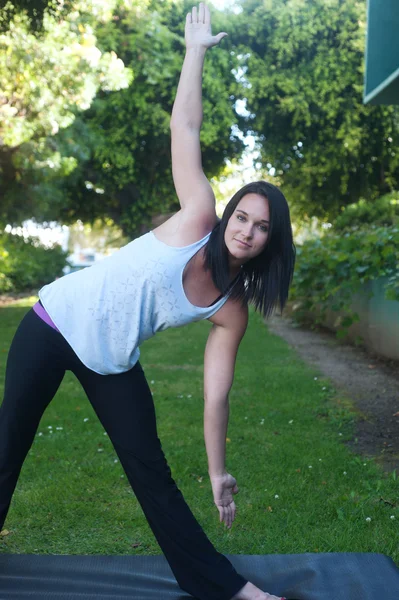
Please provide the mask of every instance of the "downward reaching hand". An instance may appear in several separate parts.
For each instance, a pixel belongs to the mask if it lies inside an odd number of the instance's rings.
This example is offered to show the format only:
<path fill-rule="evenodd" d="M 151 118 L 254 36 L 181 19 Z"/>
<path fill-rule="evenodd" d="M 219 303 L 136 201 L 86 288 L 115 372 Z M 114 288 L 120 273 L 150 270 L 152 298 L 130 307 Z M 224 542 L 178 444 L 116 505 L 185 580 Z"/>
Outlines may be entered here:
<path fill-rule="evenodd" d="M 220 522 L 224 522 L 229 529 L 230 529 L 235 518 L 236 506 L 233 498 L 233 494 L 237 494 L 239 490 L 238 489 L 236 479 L 228 473 L 226 473 L 220 476 L 211 476 L 211 480 L 214 502 L 219 511 L 220 518 Z"/>

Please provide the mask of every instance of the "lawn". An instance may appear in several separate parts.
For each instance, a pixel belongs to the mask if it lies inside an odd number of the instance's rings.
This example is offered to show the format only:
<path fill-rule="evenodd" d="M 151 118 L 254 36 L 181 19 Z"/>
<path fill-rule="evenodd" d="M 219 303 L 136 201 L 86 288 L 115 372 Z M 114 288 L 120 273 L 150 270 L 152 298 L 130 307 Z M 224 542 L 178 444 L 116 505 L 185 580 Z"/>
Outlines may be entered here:
<path fill-rule="evenodd" d="M 231 531 L 219 523 L 217 509 L 213 504 L 203 437 L 203 351 L 210 323 L 201 322 L 162 333 L 142 346 L 141 362 L 153 392 L 160 438 L 174 477 L 195 515 L 218 550 L 226 554 L 257 554 L 323 552 L 376 552 L 391 556 L 399 566 L 398 529 L 398 481 L 395 472 L 386 475 L 374 461 L 352 454 L 344 443 L 353 437 L 353 425 L 356 414 L 349 401 L 338 394 L 327 379 L 304 364 L 283 340 L 270 334 L 258 315 L 251 314 L 250 325 L 239 351 L 234 385 L 230 395 L 230 421 L 227 442 L 227 468 L 237 479 L 240 491 L 236 498 L 237 516 Z M 55 398 L 45 413 L 33 445 L 23 468 L 0 542 L 0 552 L 74 554 L 159 554 L 160 550 L 123 473 L 112 446 L 75 377 L 68 372 Z M 0 309 L 0 384 L 3 388 L 7 352 L 17 325 L 35 299 L 30 299 Z"/>

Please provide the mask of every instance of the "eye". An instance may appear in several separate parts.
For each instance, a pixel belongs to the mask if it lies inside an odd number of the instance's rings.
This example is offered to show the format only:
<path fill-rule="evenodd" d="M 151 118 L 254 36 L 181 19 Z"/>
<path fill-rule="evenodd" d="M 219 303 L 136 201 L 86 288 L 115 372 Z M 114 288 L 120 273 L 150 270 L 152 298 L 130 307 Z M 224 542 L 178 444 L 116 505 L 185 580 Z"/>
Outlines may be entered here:
<path fill-rule="evenodd" d="M 245 221 L 245 217 L 242 215 L 239 214 L 235 216 L 237 216 L 237 219 Z"/>
<path fill-rule="evenodd" d="M 262 225 L 258 226 L 260 227 L 261 231 L 266 232 L 270 231 L 268 230 L 270 229 L 266 226 Z"/>

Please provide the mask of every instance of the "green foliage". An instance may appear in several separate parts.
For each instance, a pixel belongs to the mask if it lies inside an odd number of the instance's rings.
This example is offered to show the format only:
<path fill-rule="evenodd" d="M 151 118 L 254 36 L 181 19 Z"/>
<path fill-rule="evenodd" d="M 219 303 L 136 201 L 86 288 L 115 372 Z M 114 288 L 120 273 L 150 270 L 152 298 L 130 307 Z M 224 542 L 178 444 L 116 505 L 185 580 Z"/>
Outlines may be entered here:
<path fill-rule="evenodd" d="M 0 209 L 0 222 L 4 224 L 33 216 L 46 214 L 48 204 L 62 202 L 62 197 L 43 194 L 42 186 L 51 188 L 51 183 L 67 176 L 77 166 L 77 159 L 82 153 L 66 154 L 63 147 L 57 144 L 56 133 L 74 123 L 76 114 L 89 108 L 98 90 L 110 91 L 127 87 L 131 79 L 131 72 L 113 52 L 103 52 L 98 48 L 94 28 L 96 24 L 112 17 L 108 7 L 116 1 L 93 0 L 89 3 L 77 0 L 67 14 L 44 13 L 43 30 L 35 33 L 31 32 L 29 19 L 24 12 L 17 12 L 9 23 L 7 30 L 0 34 L 0 86 L 2 93 L 0 109 L 0 194 L 2 199 Z"/>
<path fill-rule="evenodd" d="M 109 219 L 98 219 L 91 224 L 85 223 L 79 220 L 69 227 L 69 231 L 68 246 L 69 252 L 73 253 L 76 245 L 80 246 L 80 248 L 91 248 L 100 253 L 107 253 L 107 249 L 119 248 L 127 244 L 130 240 L 122 235 L 120 228 L 116 227 L 114 223 Z"/>
<path fill-rule="evenodd" d="M 0 35 L 0 85 L 5 99 L 0 105 L 0 134 L 4 141 L 0 148 L 0 223 L 17 223 L 24 219 L 94 222 L 98 218 L 110 218 L 130 237 L 141 232 L 153 214 L 178 209 L 171 171 L 169 121 L 184 56 L 184 20 L 193 3 L 186 0 L 77 0 L 56 11 L 44 11 L 42 30 L 32 32 L 26 13 L 16 10 L 8 28 Z M 204 121 L 201 136 L 203 169 L 210 180 L 222 173 L 227 158 L 234 163 L 244 148 L 236 127 L 259 136 L 259 177 L 275 175 L 289 200 L 294 217 L 336 218 L 344 206 L 373 199 L 399 188 L 398 108 L 362 105 L 364 69 L 365 3 L 355 0 L 246 0 L 241 14 L 212 9 L 214 31 L 226 30 L 230 35 L 219 46 L 207 53 L 203 82 Z M 237 115 L 236 102 L 245 98 L 249 116 Z"/>
<path fill-rule="evenodd" d="M 104 213 L 121 227 L 125 235 L 132 236 L 140 232 L 154 214 L 177 210 L 179 206 L 172 179 L 170 145 L 170 118 L 185 52 L 184 39 L 185 14 L 192 5 L 187 2 L 166 3 L 150 2 L 144 7 L 141 3 L 125 8 L 120 6 L 112 20 L 97 30 L 98 40 L 106 47 L 112 47 L 134 73 L 134 81 L 131 87 L 116 94 L 99 94 L 89 111 L 81 116 L 81 121 L 86 125 L 90 140 L 87 160 L 81 163 L 64 183 L 68 198 L 63 215 L 63 220 L 80 218 L 86 222 Z M 205 174 L 211 179 L 223 169 L 226 157 L 240 156 L 243 145 L 237 136 L 230 133 L 236 119 L 231 92 L 234 81 L 230 70 L 237 64 L 237 59 L 231 56 L 229 46 L 223 42 L 221 46 L 207 53 L 203 81 L 203 104 L 204 118 L 201 134 L 202 161 Z M 215 14 L 214 31 L 223 29 L 220 17 Z"/>
<path fill-rule="evenodd" d="M 392 192 L 381 197 L 373 201 L 369 201 L 362 199 L 358 202 L 345 207 L 340 215 L 334 221 L 334 231 L 344 230 L 344 229 L 361 227 L 365 225 L 388 226 L 399 225 L 399 192 Z"/>
<path fill-rule="evenodd" d="M 0 293 L 9 292 L 18 292 L 38 288 L 52 281 L 56 278 L 63 275 L 62 270 L 66 263 L 66 254 L 58 244 L 48 248 L 44 247 L 36 237 L 25 238 L 22 236 L 3 233 L 0 236 Z"/>
<path fill-rule="evenodd" d="M 102 53 L 96 45 L 96 39 L 91 26 L 72 13 L 69 17 L 59 21 L 45 14 L 43 33 L 39 36 L 30 33 L 28 28 L 29 22 L 25 15 L 19 13 L 10 24 L 8 31 L 0 36 L 1 53 L 0 60 L 1 87 L 4 100 L 0 108 L 2 145 L 15 148 L 32 139 L 53 135 L 73 122 L 76 110 L 85 110 L 89 108 L 99 87 L 107 91 L 127 87 L 129 80 L 129 72 L 114 53 Z"/>
<path fill-rule="evenodd" d="M 185 15 L 192 6 L 190 2 L 139 0 L 93 0 L 85 2 L 79 0 L 72 9 L 57 20 L 45 12 L 42 32 L 32 35 L 27 18 L 17 13 L 12 26 L 1 38 L 11 57 L 3 60 L 4 85 L 8 87 L 10 100 L 3 110 L 6 117 L 4 125 L 8 145 L 0 149 L 0 189 L 3 193 L 0 208 L 0 223 L 15 222 L 34 216 L 38 221 L 49 220 L 94 222 L 98 218 L 110 218 L 130 237 L 141 231 L 153 214 L 176 210 L 178 206 L 171 173 L 170 138 L 169 122 L 184 55 L 184 31 Z M 204 170 L 210 179 L 223 169 L 226 156 L 232 159 L 241 155 L 243 143 L 231 130 L 236 121 L 232 91 L 234 80 L 231 71 L 239 62 L 230 52 L 229 45 L 225 42 L 207 55 L 204 76 L 204 122 L 201 134 Z M 215 11 L 214 28 L 220 30 L 227 24 Z M 94 63 L 84 58 L 103 61 L 102 74 Z M 5 71 L 6 61 L 10 60 L 11 70 Z M 14 106 L 18 97 L 22 108 Z M 126 82 L 134 80 L 127 90 Z M 122 89 L 117 93 L 111 93 L 112 89 Z"/>
<path fill-rule="evenodd" d="M 0 30 L 7 30 L 7 23 L 12 19 L 14 15 L 22 10 L 26 12 L 30 22 L 30 27 L 32 31 L 38 31 L 42 30 L 45 11 L 51 14 L 60 14 L 61 2 L 57 0 L 19 0 L 7 1 L 7 0 L 0 5 Z M 61 4 L 65 7 L 68 3 L 67 1 Z"/>
<path fill-rule="evenodd" d="M 308 241 L 297 249 L 297 262 L 294 280 L 291 290 L 291 298 L 297 300 L 296 318 L 301 321 L 309 313 L 318 314 L 316 322 L 323 323 L 327 310 L 343 312 L 345 316 L 338 331 L 341 337 L 346 334 L 347 328 L 354 322 L 359 320 L 358 316 L 351 308 L 352 297 L 360 288 L 363 283 L 386 276 L 386 299 L 399 301 L 399 227 L 384 227 L 373 225 L 366 225 L 348 232 L 329 232 L 324 237 Z"/>
<path fill-rule="evenodd" d="M 399 155 L 396 151 L 399 142 L 398 107 L 363 105 L 364 59 L 366 12 L 366 2 L 356 0 L 248 0 L 244 3 L 244 12 L 238 16 L 236 30 L 231 34 L 241 51 L 241 65 L 245 72 L 246 90 L 242 90 L 243 83 L 237 85 L 237 94 L 247 97 L 247 106 L 250 116 L 240 120 L 239 125 L 244 131 L 253 130 L 260 138 L 260 159 L 264 168 L 275 168 L 295 215 L 334 218 L 342 206 L 356 202 L 361 198 L 374 198 L 399 187 Z"/>

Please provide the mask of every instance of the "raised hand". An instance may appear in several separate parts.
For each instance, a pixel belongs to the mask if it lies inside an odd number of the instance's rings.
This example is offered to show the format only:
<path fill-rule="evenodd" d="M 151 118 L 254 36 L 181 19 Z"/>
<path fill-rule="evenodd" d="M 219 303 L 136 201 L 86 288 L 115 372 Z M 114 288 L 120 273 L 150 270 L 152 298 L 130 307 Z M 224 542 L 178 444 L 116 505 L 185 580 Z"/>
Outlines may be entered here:
<path fill-rule="evenodd" d="M 209 48 L 218 44 L 228 33 L 222 32 L 214 36 L 212 35 L 211 26 L 211 19 L 209 7 L 202 2 L 200 2 L 198 11 L 196 6 L 193 7 L 191 12 L 188 13 L 186 17 L 185 34 L 185 41 L 187 50 L 193 47 L 198 47 Z"/>
<path fill-rule="evenodd" d="M 230 528 L 235 518 L 236 506 L 232 495 L 238 493 L 238 489 L 236 479 L 228 473 L 223 474 L 225 475 L 217 476 L 211 476 L 211 482 L 214 499 L 215 504 L 219 510 L 220 522 L 225 522 L 226 526 Z"/>

